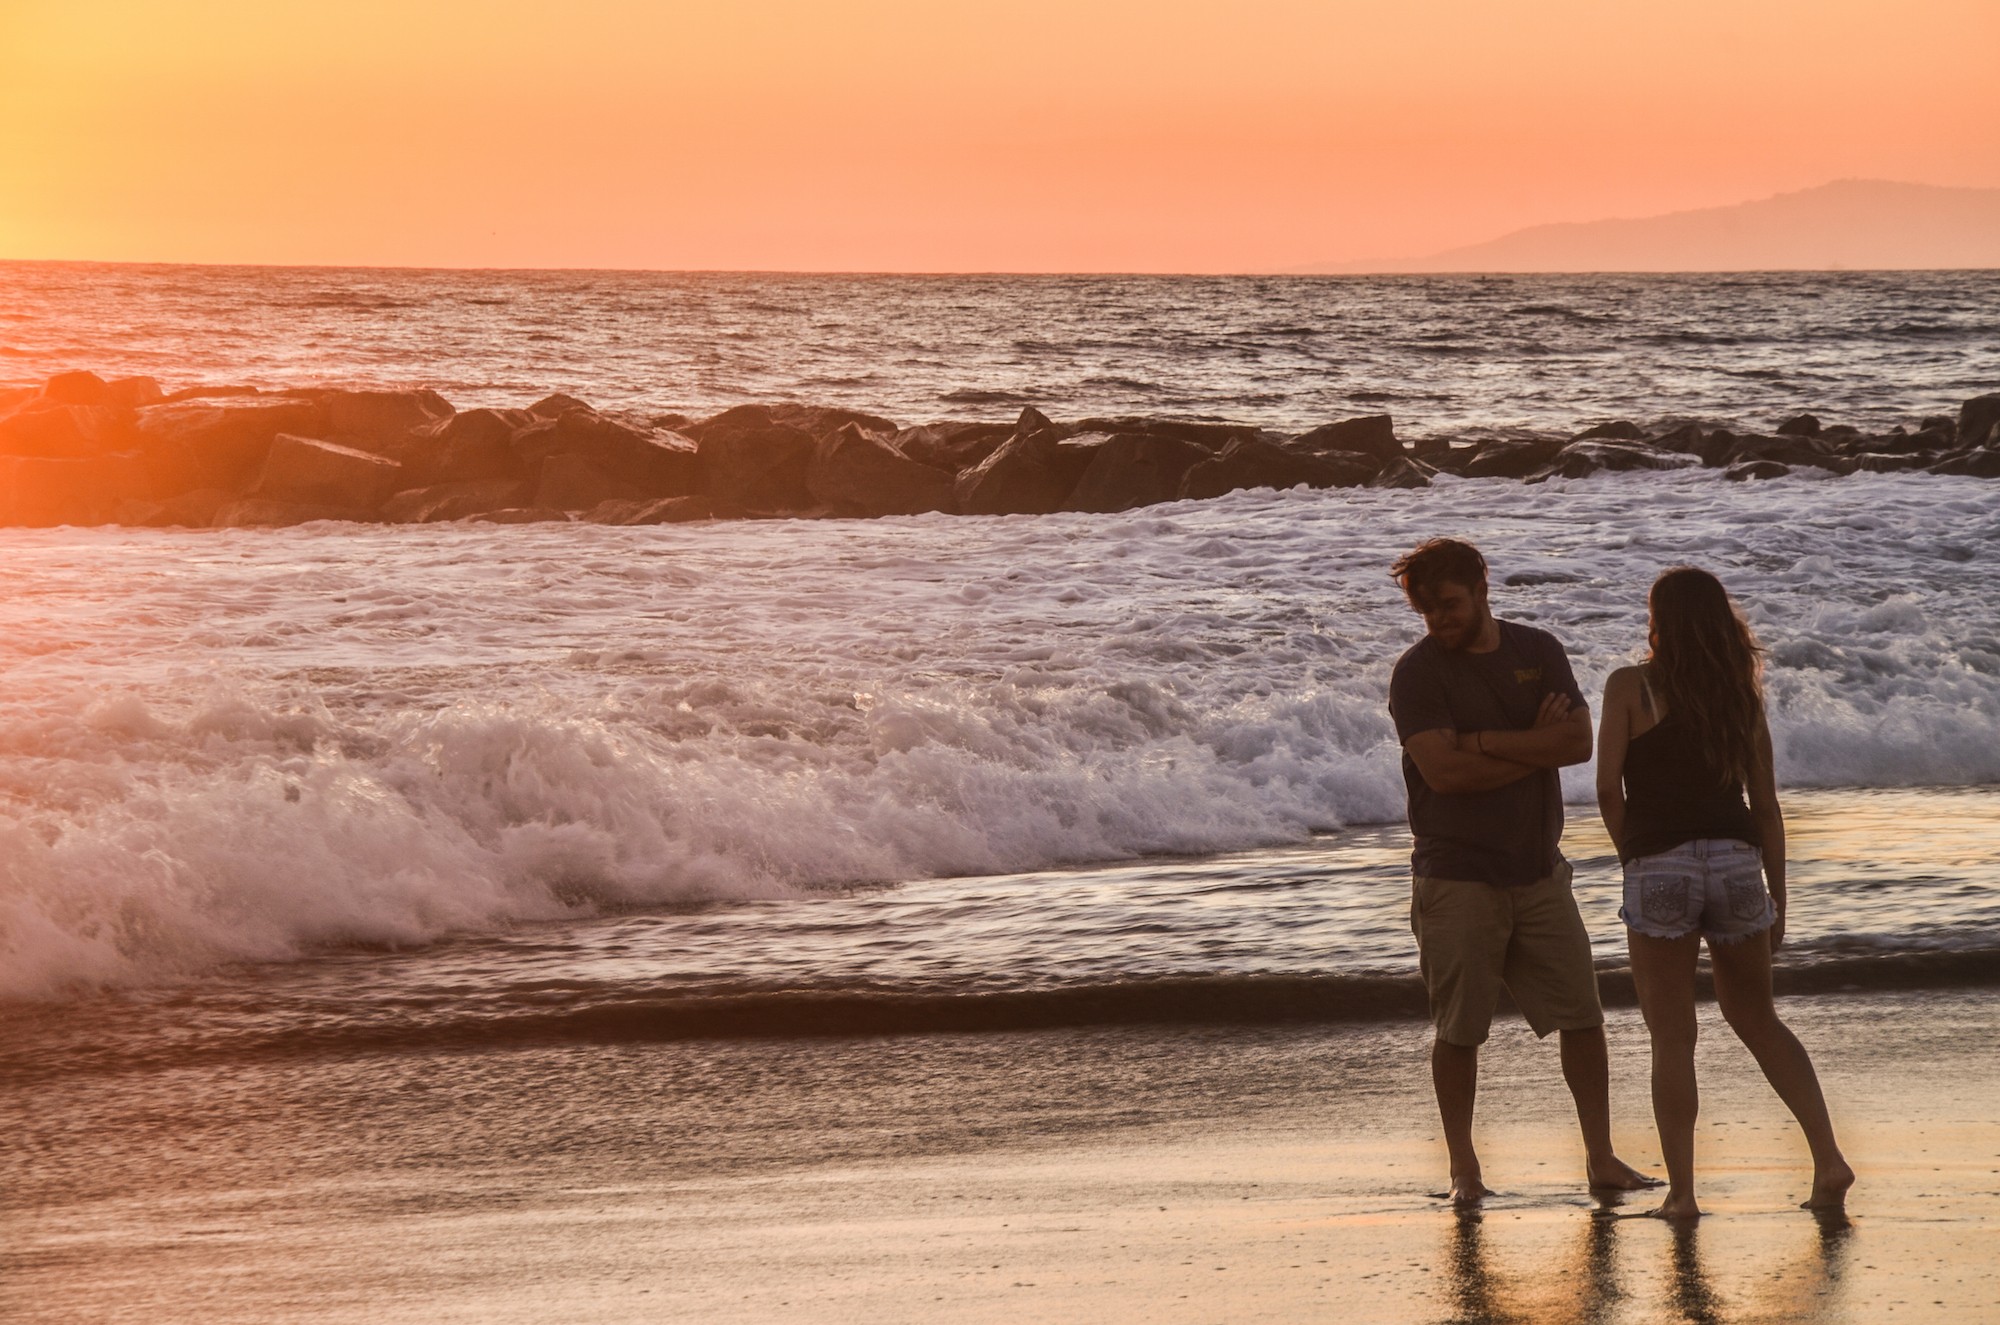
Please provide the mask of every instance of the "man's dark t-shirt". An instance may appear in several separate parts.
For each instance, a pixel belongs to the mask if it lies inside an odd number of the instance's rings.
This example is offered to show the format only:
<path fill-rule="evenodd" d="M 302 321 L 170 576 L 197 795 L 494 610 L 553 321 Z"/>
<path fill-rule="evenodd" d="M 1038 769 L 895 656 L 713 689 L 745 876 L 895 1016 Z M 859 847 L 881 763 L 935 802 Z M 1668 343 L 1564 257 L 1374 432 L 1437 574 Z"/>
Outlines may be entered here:
<path fill-rule="evenodd" d="M 1390 708 L 1400 741 L 1440 728 L 1463 732 L 1530 729 L 1546 694 L 1562 693 L 1579 709 L 1585 704 L 1561 644 L 1545 631 L 1502 620 L 1498 649 L 1486 654 L 1446 650 L 1428 635 L 1399 658 L 1391 677 Z M 1556 865 L 1563 820 L 1559 774 L 1541 769 L 1505 786 L 1481 792 L 1445 793 L 1430 788 L 1406 750 L 1402 759 L 1414 844 L 1412 867 L 1417 876 L 1480 881 L 1502 886 L 1521 886 L 1551 874 Z"/>

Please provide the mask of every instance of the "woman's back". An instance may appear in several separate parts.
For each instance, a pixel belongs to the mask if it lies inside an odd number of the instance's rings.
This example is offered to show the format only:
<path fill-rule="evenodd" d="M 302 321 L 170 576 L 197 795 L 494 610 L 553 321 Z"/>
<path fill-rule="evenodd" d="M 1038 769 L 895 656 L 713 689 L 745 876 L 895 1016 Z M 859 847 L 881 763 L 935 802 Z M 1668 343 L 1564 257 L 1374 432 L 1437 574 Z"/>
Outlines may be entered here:
<path fill-rule="evenodd" d="M 1686 724 L 1674 712 L 1660 715 L 1654 692 L 1642 673 L 1640 683 L 1645 708 L 1656 717 L 1653 725 L 1629 740 L 1623 770 L 1626 799 L 1624 830 L 1619 844 L 1621 861 L 1659 854 L 1688 842 L 1703 839 L 1733 839 L 1760 846 L 1758 830 L 1745 799 L 1743 782 L 1718 767 Z"/>

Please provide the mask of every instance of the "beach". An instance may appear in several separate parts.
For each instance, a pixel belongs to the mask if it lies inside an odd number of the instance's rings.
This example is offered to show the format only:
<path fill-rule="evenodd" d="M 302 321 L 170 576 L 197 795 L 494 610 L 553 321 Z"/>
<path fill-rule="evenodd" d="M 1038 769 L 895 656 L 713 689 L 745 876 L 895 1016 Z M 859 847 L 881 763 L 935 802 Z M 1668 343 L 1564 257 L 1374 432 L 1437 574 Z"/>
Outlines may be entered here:
<path fill-rule="evenodd" d="M 2000 1273 L 1986 1251 L 2000 1221 L 2000 1125 L 1991 1107 L 2000 994 L 1960 991 L 1790 1000 L 1782 1008 L 1814 1052 L 1859 1181 L 1845 1222 L 1797 1210 L 1809 1179 L 1803 1141 L 1710 1006 L 1703 1009 L 1701 1171 L 1706 1219 L 1690 1230 L 1632 1217 L 1645 1196 L 1601 1206 L 1587 1191 L 1553 1051 L 1508 1017 L 1487 1050 L 1480 1133 L 1494 1199 L 1470 1218 L 1438 1201 L 1443 1159 L 1423 1067 L 1422 1023 L 1273 1030 L 1124 1029 L 342 1058 L 338 1061 L 91 1076 L 0 1097 L 7 1136 L 4 1315 L 16 1321 L 1003 1321 L 1757 1321 L 1994 1320 Z M 1645 1101 L 1644 1032 L 1628 1010 L 1610 1021 L 1616 1136 L 1627 1157 L 1658 1168 Z"/>
<path fill-rule="evenodd" d="M 0 545 L 0 1318 L 28 1321 L 1293 1321 L 1968 1321 L 1993 1317 L 2000 908 L 2000 610 L 1992 589 L 2000 488 L 1969 474 L 1804 469 L 1751 483 L 1697 464 L 1533 482 L 1439 472 L 1423 487 L 1262 488 L 1120 510 L 609 524 L 303 523 L 281 528 L 7 527 Z M 1415 443 L 1544 445 L 1602 425 L 1765 433 L 1805 409 L 1920 446 L 1932 413 L 1993 389 L 1990 274 L 1369 279 L 867 278 L 13 266 L 4 389 L 78 369 L 199 383 L 444 393 L 461 408 L 518 406 L 566 391 L 638 420 L 773 400 L 890 410 L 900 423 L 1133 414 L 1293 431 L 1380 409 Z M 1495 612 L 1561 639 L 1587 698 L 1646 645 L 1645 585 L 1679 561 L 1715 570 L 1765 641 L 1768 713 L 1788 820 L 1792 905 L 1776 989 L 1817 1063 L 1858 1183 L 1847 1227 L 1799 1212 L 1809 1177 L 1803 1141 L 1731 1035 L 1704 1009 L 1701 1224 L 1686 1235 L 1591 1200 L 1554 1053 L 1505 1013 L 1485 1058 L 1478 1136 L 1495 1197 L 1476 1220 L 1448 1210 L 1408 906 L 1410 847 L 1387 679 L 1423 627 L 1387 575 L 1395 554 L 1442 532 L 1477 541 L 1492 567 Z M 1610 1017 L 1616 1138 L 1626 1159 L 1658 1171 L 1612 855 L 1583 764 L 1564 771 L 1565 845 Z"/>

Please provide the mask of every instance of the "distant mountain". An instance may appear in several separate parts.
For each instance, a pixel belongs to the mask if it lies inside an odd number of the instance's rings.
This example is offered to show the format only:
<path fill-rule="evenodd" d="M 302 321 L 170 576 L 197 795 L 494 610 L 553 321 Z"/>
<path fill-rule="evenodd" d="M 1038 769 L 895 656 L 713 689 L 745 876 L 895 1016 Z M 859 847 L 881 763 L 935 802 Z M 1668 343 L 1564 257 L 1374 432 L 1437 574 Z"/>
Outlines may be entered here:
<path fill-rule="evenodd" d="M 2000 268 L 2000 189 L 1973 189 L 1866 180 L 1842 180 L 1757 201 L 1639 218 L 1541 225 L 1422 258 L 1318 265 L 1298 269 L 1307 273 L 1835 270 Z"/>

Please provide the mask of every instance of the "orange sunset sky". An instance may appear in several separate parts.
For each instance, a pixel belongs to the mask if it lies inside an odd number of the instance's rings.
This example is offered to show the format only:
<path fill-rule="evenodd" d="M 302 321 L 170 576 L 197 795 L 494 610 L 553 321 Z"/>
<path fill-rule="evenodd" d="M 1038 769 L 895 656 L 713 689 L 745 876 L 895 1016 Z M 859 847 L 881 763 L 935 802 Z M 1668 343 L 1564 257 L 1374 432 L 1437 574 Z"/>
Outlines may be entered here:
<path fill-rule="evenodd" d="M 0 257 L 214 262 L 702 269 L 1260 271 L 1317 262 L 1422 254 L 1529 224 L 1712 206 L 1852 176 L 2000 187 L 2000 0 L 1402 0 L 1145 0 L 963 4 L 945 0 L 411 0 L 297 4 L 276 0 L 0 0 Z"/>

